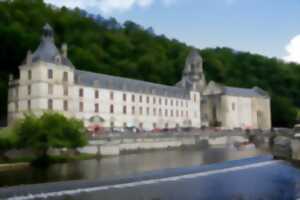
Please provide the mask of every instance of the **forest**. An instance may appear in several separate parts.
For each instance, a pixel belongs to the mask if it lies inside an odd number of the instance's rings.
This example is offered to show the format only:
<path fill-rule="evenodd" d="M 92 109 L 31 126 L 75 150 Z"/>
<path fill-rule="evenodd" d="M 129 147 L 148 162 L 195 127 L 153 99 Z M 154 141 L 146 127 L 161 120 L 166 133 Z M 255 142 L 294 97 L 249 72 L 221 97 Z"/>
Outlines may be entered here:
<path fill-rule="evenodd" d="M 56 44 L 68 43 L 69 49 L 69 58 L 78 69 L 108 74 L 166 84 L 173 85 L 180 79 L 186 56 L 193 47 L 177 40 L 168 38 L 163 35 L 157 35 L 152 27 L 145 28 L 131 21 L 120 24 L 113 18 L 106 19 L 99 15 L 92 15 L 83 10 L 77 9 L 59 8 L 46 4 L 41 0 L 8 0 L 0 2 L 0 106 L 0 123 L 4 124 L 6 118 L 8 75 L 13 74 L 18 77 L 18 67 L 24 60 L 28 50 L 34 51 L 39 43 L 42 27 L 47 22 L 52 25 L 55 31 Z M 227 47 L 199 49 L 204 61 L 204 69 L 208 80 L 212 80 L 229 86 L 248 87 L 258 86 L 268 91 L 272 98 L 272 120 L 274 126 L 292 126 L 296 122 L 300 104 L 300 65 L 295 63 L 288 63 L 276 58 L 269 58 L 261 55 L 238 51 Z"/>

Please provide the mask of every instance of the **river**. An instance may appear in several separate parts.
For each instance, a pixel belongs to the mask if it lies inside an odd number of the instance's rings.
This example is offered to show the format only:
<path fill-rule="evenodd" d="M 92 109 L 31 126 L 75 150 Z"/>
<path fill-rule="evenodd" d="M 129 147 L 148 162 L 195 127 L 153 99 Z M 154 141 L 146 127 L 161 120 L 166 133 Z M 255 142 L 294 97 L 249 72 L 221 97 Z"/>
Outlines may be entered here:
<path fill-rule="evenodd" d="M 167 150 L 144 152 L 125 154 L 118 157 L 110 157 L 99 159 L 80 161 L 76 161 L 68 163 L 53 165 L 46 169 L 39 169 L 31 167 L 26 167 L 21 169 L 17 169 L 5 171 L 0 171 L 0 187 L 17 185 L 41 183 L 62 181 L 71 180 L 105 180 L 114 179 L 141 174 L 146 172 L 174 168 L 183 168 L 221 162 L 228 160 L 234 160 L 266 154 L 266 152 L 261 150 L 257 150 L 239 151 L 234 149 L 214 148 L 205 150 L 195 149 L 187 149 Z"/>

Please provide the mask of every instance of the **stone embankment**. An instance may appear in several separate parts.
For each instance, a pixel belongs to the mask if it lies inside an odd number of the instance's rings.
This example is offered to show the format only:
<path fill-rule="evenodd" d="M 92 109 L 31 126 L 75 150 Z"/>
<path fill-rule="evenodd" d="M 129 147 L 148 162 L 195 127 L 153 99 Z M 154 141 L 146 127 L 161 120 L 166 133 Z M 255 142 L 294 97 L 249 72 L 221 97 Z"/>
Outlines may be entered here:
<path fill-rule="evenodd" d="M 129 152 L 143 150 L 155 150 L 159 149 L 180 148 L 184 147 L 193 146 L 200 147 L 206 144 L 213 147 L 220 147 L 231 146 L 235 143 L 240 143 L 250 141 L 248 137 L 244 131 L 221 131 L 217 132 L 212 132 L 190 133 L 175 133 L 157 134 L 153 133 L 145 134 L 112 134 L 96 138 L 91 139 L 88 146 L 78 149 L 82 153 L 88 153 L 97 154 L 101 156 L 115 156 L 119 155 L 123 152 Z"/>

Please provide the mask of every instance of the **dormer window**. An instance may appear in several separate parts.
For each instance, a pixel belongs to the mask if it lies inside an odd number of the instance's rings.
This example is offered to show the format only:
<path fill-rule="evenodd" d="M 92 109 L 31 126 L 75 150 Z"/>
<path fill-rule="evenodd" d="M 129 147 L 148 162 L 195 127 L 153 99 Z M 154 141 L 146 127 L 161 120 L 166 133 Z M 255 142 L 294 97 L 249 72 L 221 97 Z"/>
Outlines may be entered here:
<path fill-rule="evenodd" d="M 61 58 L 58 54 L 56 57 L 55 55 L 55 63 L 57 64 L 61 64 L 62 62 L 61 63 Z"/>

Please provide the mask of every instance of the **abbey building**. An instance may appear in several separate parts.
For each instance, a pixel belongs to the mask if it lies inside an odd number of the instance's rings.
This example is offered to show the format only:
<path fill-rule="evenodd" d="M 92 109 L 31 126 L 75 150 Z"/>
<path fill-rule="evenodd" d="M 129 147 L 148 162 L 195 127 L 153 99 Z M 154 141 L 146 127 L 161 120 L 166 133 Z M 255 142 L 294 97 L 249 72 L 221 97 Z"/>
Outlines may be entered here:
<path fill-rule="evenodd" d="M 8 117 L 8 124 L 23 116 L 27 111 L 39 115 L 46 111 L 55 111 L 83 120 L 87 127 L 96 117 L 103 127 L 136 127 L 147 130 L 182 127 L 190 127 L 199 128 L 203 126 L 218 126 L 226 128 L 260 128 L 267 129 L 271 127 L 270 110 L 270 99 L 267 93 L 261 89 L 257 88 L 250 89 L 230 88 L 211 82 L 207 86 L 203 69 L 203 60 L 194 49 L 187 58 L 181 81 L 174 86 L 169 86 L 142 81 L 77 70 L 68 58 L 67 45 L 62 45 L 60 50 L 54 45 L 54 30 L 47 24 L 43 29 L 43 33 L 40 44 L 36 51 L 32 53 L 29 51 L 24 62 L 19 68 L 19 79 L 14 79 L 11 75 L 9 82 Z"/>

